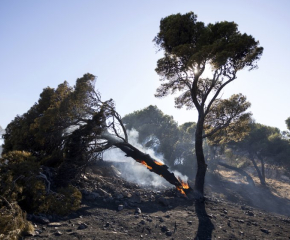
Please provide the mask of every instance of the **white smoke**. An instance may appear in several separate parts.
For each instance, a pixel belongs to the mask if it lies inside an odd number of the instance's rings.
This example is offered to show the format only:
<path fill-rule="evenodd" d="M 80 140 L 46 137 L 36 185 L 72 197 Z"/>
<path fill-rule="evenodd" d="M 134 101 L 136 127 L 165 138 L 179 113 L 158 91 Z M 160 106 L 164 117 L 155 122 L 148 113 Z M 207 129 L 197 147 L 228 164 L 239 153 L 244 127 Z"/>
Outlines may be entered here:
<path fill-rule="evenodd" d="M 185 175 L 184 175 L 178 171 L 177 170 L 173 170 L 175 171 L 172 171 L 176 177 L 180 179 L 184 182 L 187 183 L 188 181 L 188 177 Z"/>
<path fill-rule="evenodd" d="M 116 148 L 109 150 L 104 153 L 103 158 L 106 161 L 114 161 L 117 167 L 122 174 L 121 176 L 127 181 L 136 183 L 142 186 L 146 186 L 163 187 L 168 187 L 173 186 L 168 183 L 165 179 L 155 173 L 150 172 L 145 166 L 137 162 L 131 158 L 126 157 L 124 153 L 120 150 Z M 143 152 L 150 155 L 151 157 L 160 162 L 164 163 L 163 156 L 160 154 L 156 154 L 153 149 L 148 148 L 144 148 L 141 144 L 138 143 L 138 139 L 139 133 L 135 129 L 131 129 L 133 130 L 127 132 L 128 136 L 129 143 Z"/>

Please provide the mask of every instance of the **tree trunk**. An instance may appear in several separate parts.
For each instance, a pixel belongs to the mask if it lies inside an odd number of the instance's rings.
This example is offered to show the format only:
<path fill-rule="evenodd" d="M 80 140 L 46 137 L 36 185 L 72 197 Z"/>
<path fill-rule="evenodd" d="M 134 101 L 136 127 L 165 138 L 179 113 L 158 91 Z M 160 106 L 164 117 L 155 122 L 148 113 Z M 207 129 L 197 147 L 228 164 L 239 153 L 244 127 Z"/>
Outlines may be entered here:
<path fill-rule="evenodd" d="M 249 156 L 249 157 L 253 164 L 257 172 L 258 176 L 260 180 L 261 185 L 265 185 L 264 186 L 266 185 L 265 180 L 265 178 L 264 180 L 260 170 L 259 169 L 254 158 L 252 154 Z"/>
<path fill-rule="evenodd" d="M 203 121 L 199 119 L 197 125 L 195 136 L 195 148 L 197 160 L 197 170 L 194 189 L 195 198 L 199 200 L 203 200 L 204 198 L 204 186 L 205 176 L 207 168 L 207 164 L 205 163 L 205 159 L 203 151 L 203 139 L 202 135 L 203 131 Z"/>
<path fill-rule="evenodd" d="M 263 158 L 257 154 L 257 156 L 261 163 L 261 169 L 262 183 L 261 181 L 262 185 L 266 185 L 265 169 L 265 166 Z"/>

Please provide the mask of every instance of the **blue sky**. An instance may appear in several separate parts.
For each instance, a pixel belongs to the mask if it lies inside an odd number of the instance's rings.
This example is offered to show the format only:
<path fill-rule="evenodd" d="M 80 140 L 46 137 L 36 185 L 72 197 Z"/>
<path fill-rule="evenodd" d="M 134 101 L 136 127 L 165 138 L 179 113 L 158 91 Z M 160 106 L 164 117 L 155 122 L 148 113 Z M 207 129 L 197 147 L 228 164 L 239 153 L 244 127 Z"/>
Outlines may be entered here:
<path fill-rule="evenodd" d="M 290 1 L 286 0 L 269 1 L 265 0 L 239 0 L 233 1 L 221 0 L 217 1 L 173 0 L 125 0 L 121 1 L 115 0 L 102 1 L 98 0 L 55 0 L 45 1 L 1 0 L 0 5 L 0 125 L 4 128 L 18 114 L 24 114 L 38 99 L 42 89 L 48 86 L 55 87 L 66 79 L 73 86 L 76 79 L 88 72 L 98 76 L 97 87 L 101 93 L 104 100 L 111 98 L 115 100 L 118 112 L 123 116 L 128 113 L 144 108 L 151 104 L 156 105 L 165 113 L 173 116 L 180 124 L 189 121 L 196 121 L 196 114 L 193 110 L 189 111 L 175 109 L 173 98 L 155 99 L 154 94 L 159 84 L 158 77 L 154 70 L 158 59 L 163 56 L 161 52 L 157 53 L 152 40 L 159 30 L 160 19 L 171 14 L 193 11 L 198 15 L 198 20 L 207 23 L 213 23 L 219 21 L 235 21 L 239 26 L 240 31 L 254 36 L 264 48 L 264 53 L 259 63 L 259 69 L 250 72 L 246 71 L 240 72 L 237 79 L 224 90 L 223 96 L 228 97 L 235 93 L 243 93 L 252 104 L 251 111 L 257 122 L 286 130 L 285 119 L 290 116 L 290 103 L 289 99 L 290 81 L 288 76 L 290 49 L 290 33 L 289 29 L 290 21 Z"/>

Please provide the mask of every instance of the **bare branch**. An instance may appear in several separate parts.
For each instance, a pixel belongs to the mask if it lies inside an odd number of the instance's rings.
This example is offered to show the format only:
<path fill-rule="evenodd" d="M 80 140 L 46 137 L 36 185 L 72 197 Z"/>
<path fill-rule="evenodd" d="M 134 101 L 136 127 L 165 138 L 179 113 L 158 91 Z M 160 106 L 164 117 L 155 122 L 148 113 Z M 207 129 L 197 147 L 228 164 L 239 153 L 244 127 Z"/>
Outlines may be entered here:
<path fill-rule="evenodd" d="M 215 94 L 206 108 L 205 112 L 205 116 L 207 115 L 210 110 L 211 107 L 213 103 L 216 99 L 219 94 L 224 87 L 231 82 L 236 79 L 236 78 L 235 74 L 233 78 L 231 78 L 223 84 L 220 87 Z"/>
<path fill-rule="evenodd" d="M 49 180 L 48 180 L 46 175 L 40 172 L 39 171 L 39 175 L 36 176 L 43 179 L 47 182 L 47 190 L 46 188 L 47 195 L 51 190 L 50 191 L 50 186 L 51 184 Z"/>
<path fill-rule="evenodd" d="M 206 134 L 203 135 L 202 138 L 210 137 L 211 136 L 215 133 L 222 129 L 228 127 L 232 120 L 232 118 L 229 118 L 227 122 L 225 123 L 226 124 L 220 125 L 215 128 L 210 132 Z"/>

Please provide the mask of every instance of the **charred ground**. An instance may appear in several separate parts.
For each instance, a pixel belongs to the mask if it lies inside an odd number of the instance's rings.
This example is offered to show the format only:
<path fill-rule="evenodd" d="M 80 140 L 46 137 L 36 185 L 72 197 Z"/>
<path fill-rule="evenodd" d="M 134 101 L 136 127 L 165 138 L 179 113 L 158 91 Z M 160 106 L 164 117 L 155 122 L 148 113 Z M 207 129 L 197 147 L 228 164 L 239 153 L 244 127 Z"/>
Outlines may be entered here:
<path fill-rule="evenodd" d="M 229 181 L 230 178 L 223 177 L 217 172 L 208 174 L 205 202 L 197 202 L 185 198 L 174 188 L 170 189 L 163 187 L 157 188 L 140 186 L 123 180 L 116 167 L 110 163 L 104 162 L 88 169 L 87 173 L 79 184 L 83 197 L 81 208 L 77 212 L 65 217 L 42 215 L 27 215 L 36 228 L 33 235 L 24 237 L 24 239 L 134 239 L 290 239 L 290 202 L 288 198 L 283 198 L 276 193 L 288 190 L 284 187 L 290 185 L 286 183 L 280 190 L 278 185 L 272 184 L 266 189 L 262 189 L 258 186 L 254 189 L 241 182 L 235 183 Z"/>

